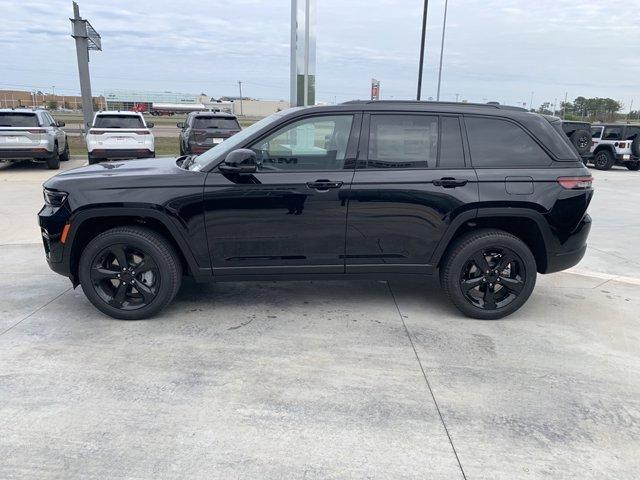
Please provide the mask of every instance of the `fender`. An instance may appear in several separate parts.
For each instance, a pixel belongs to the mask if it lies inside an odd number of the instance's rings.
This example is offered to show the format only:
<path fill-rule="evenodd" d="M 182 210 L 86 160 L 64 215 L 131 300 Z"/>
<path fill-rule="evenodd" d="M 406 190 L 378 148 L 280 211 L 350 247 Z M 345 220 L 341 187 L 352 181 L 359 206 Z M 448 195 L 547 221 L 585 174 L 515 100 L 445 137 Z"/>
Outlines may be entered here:
<path fill-rule="evenodd" d="M 599 144 L 594 150 L 593 155 L 594 155 L 603 150 L 609 150 L 615 158 L 616 152 L 614 146 L 611 144 Z"/>
<path fill-rule="evenodd" d="M 535 210 L 527 208 L 484 207 L 481 207 L 474 210 L 464 212 L 458 216 L 452 221 L 433 254 L 430 263 L 435 266 L 438 265 L 456 232 L 463 224 L 476 218 L 507 217 L 528 218 L 534 221 L 542 234 L 543 239 L 546 251 L 549 252 L 553 251 L 554 242 L 552 233 L 547 222 L 541 213 Z"/>
<path fill-rule="evenodd" d="M 81 230 L 82 225 L 85 221 L 99 217 L 143 217 L 152 218 L 160 222 L 168 231 L 171 235 L 185 259 L 191 272 L 196 279 L 207 278 L 211 277 L 211 270 L 210 265 L 200 266 L 197 262 L 189 243 L 185 238 L 183 233 L 176 225 L 168 213 L 164 213 L 160 206 L 156 206 L 151 208 L 137 207 L 126 208 L 118 207 L 99 207 L 84 209 L 72 214 L 69 221 L 72 226 L 68 235 L 67 245 L 73 245 L 77 232 Z M 63 263 L 70 265 L 70 257 L 72 248 L 65 248 L 63 256 Z"/>

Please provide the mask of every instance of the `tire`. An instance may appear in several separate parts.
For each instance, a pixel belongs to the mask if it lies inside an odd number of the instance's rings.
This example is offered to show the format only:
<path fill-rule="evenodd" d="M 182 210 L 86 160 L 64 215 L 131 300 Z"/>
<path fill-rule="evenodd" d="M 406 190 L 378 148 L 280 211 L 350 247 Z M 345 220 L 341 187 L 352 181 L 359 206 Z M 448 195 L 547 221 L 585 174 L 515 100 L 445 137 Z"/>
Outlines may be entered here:
<path fill-rule="evenodd" d="M 636 135 L 636 137 L 633 141 L 631 145 L 631 150 L 633 155 L 637 157 L 640 157 L 640 135 Z"/>
<path fill-rule="evenodd" d="M 592 138 L 590 132 L 580 129 L 574 132 L 570 137 L 572 143 L 580 155 L 584 155 L 590 151 Z"/>
<path fill-rule="evenodd" d="M 60 158 L 58 150 L 58 145 L 56 144 L 55 143 L 53 151 L 51 155 L 47 160 L 46 162 L 48 170 L 49 169 L 59 169 L 60 167 Z"/>
<path fill-rule="evenodd" d="M 89 165 L 93 165 L 94 164 L 99 163 L 99 161 L 101 160 L 97 159 L 90 154 L 88 154 L 88 161 Z"/>
<path fill-rule="evenodd" d="M 60 156 L 60 160 L 63 161 L 67 161 L 70 159 L 69 148 L 68 140 L 66 141 L 65 142 L 65 147 L 62 154 Z"/>
<path fill-rule="evenodd" d="M 181 140 L 179 143 L 179 150 L 180 156 L 184 156 L 185 154 L 185 153 L 182 142 Z"/>
<path fill-rule="evenodd" d="M 640 170 L 640 161 L 635 161 L 631 162 L 626 162 L 625 164 L 628 170 L 632 171 L 636 171 Z"/>
<path fill-rule="evenodd" d="M 129 320 L 137 320 L 151 317 L 160 311 L 172 301 L 179 289 L 182 278 L 181 262 L 171 244 L 161 235 L 149 229 L 138 227 L 118 227 L 104 232 L 93 239 L 82 252 L 78 268 L 80 284 L 86 296 L 93 305 L 102 312 L 116 319 Z M 121 269 L 119 258 L 128 266 Z"/>
<path fill-rule="evenodd" d="M 614 158 L 612 154 L 607 150 L 601 150 L 595 154 L 593 158 L 593 163 L 595 168 L 599 170 L 607 170 L 611 169 L 614 164 Z"/>
<path fill-rule="evenodd" d="M 513 313 L 523 305 L 531 294 L 536 282 L 537 269 L 535 259 L 531 251 L 522 240 L 502 230 L 482 229 L 465 234 L 457 239 L 451 246 L 442 265 L 441 274 L 441 284 L 446 294 L 455 306 L 464 314 L 469 317 L 486 320 L 492 320 L 502 318 Z M 478 264 L 487 269 L 482 272 Z M 500 269 L 502 261 L 508 262 Z"/>

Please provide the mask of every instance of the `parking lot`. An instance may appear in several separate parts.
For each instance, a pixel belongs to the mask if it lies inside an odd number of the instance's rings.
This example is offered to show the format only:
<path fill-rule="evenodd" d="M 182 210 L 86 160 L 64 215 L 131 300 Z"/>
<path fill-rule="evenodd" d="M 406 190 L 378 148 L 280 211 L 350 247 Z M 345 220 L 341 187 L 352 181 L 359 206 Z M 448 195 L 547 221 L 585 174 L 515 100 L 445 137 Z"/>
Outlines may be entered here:
<path fill-rule="evenodd" d="M 0 309 L 0 422 L 0 478 L 346 478 L 513 479 L 520 478 L 635 479 L 640 468 L 640 227 L 640 173 L 617 168 L 605 172 L 593 170 L 596 193 L 590 209 L 593 224 L 587 256 L 574 270 L 541 277 L 529 302 L 505 320 L 485 322 L 463 318 L 433 283 L 357 281 L 202 284 L 185 282 L 175 302 L 152 321 L 120 322 L 100 314 L 68 281 L 47 269 L 35 217 L 42 203 L 41 183 L 53 173 L 37 165 L 22 163 L 0 167 L 0 282 L 4 293 Z M 63 169 L 81 166 L 87 159 L 77 157 L 62 165 Z"/>

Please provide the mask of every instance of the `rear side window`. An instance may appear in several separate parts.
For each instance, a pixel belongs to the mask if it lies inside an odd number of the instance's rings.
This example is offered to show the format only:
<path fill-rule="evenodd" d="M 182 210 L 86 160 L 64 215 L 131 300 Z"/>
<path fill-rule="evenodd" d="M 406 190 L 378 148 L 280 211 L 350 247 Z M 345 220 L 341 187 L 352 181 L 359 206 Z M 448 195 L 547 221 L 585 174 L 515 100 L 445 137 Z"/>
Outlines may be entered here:
<path fill-rule="evenodd" d="M 94 127 L 101 128 L 145 128 L 141 118 L 142 117 L 131 115 L 98 115 L 95 120 Z"/>
<path fill-rule="evenodd" d="M 37 117 L 35 114 L 25 113 L 15 113 L 11 112 L 9 113 L 0 113 L 0 127 L 38 127 L 39 125 Z"/>
<path fill-rule="evenodd" d="M 467 132 L 472 162 L 475 167 L 533 166 L 550 165 L 550 158 L 544 150 L 519 126 L 511 122 L 500 119 L 476 117 L 465 117 L 465 121 Z"/>
<path fill-rule="evenodd" d="M 623 127 L 621 126 L 612 126 L 608 127 L 605 127 L 604 130 L 603 136 L 603 140 L 620 140 L 622 139 L 622 135 Z"/>
<path fill-rule="evenodd" d="M 422 115 L 370 115 L 369 147 L 366 168 L 432 168 L 436 167 L 438 134 L 438 117 Z"/>
<path fill-rule="evenodd" d="M 441 142 L 439 163 L 438 166 L 442 168 L 449 168 L 464 167 L 464 157 L 460 123 L 458 117 L 441 117 Z"/>
<path fill-rule="evenodd" d="M 194 128 L 199 129 L 205 129 L 209 128 L 216 129 L 222 129 L 239 130 L 240 127 L 236 119 L 231 118 L 209 117 L 199 117 L 201 116 L 195 118 L 193 125 Z"/>
<path fill-rule="evenodd" d="M 634 140 L 640 133 L 640 127 L 627 127 L 625 134 L 625 140 Z"/>

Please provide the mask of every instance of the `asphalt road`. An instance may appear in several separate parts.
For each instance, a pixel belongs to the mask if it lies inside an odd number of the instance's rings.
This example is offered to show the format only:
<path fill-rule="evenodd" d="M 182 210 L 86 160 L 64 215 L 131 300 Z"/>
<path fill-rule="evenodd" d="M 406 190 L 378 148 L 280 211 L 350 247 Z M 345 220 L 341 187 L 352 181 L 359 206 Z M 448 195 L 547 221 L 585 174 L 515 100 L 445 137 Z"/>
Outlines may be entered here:
<path fill-rule="evenodd" d="M 183 478 L 338 479 L 352 478 L 489 479 L 636 479 L 640 466 L 640 256 L 639 173 L 622 170 L 594 172 L 596 192 L 590 211 L 594 220 L 589 251 L 583 262 L 573 271 L 540 277 L 531 299 L 519 312 L 505 320 L 486 322 L 462 318 L 432 283 L 362 281 L 198 284 L 186 282 L 174 303 L 154 320 L 122 323 L 102 315 L 65 279 L 52 273 L 45 264 L 34 216 L 42 203 L 40 185 L 52 172 L 23 163 L 0 169 L 0 380 L 0 478 Z M 64 168 L 77 166 L 85 160 L 71 160 Z"/>

